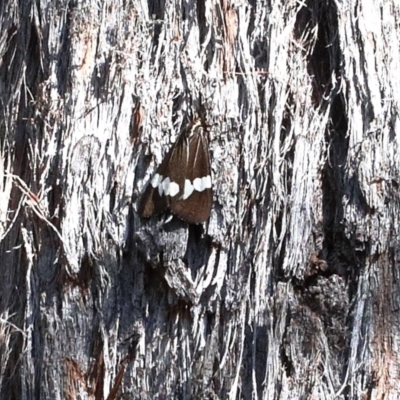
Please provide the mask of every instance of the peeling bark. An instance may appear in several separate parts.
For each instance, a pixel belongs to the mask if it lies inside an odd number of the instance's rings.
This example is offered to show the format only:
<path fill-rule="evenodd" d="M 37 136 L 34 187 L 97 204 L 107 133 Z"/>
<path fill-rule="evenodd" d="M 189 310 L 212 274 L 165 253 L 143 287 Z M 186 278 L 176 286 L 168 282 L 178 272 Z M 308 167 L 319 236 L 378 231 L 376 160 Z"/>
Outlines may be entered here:
<path fill-rule="evenodd" d="M 183 2 L 60 2 L 2 2 L 0 13 L 0 397 L 6 399 L 291 399 L 295 398 L 396 399 L 400 391 L 398 345 L 399 308 L 399 169 L 398 144 L 399 110 L 400 8 L 394 0 L 334 1 Z M 209 222 L 195 227 L 176 220 L 165 224 L 162 217 L 144 221 L 137 214 L 137 199 L 184 124 L 203 108 L 211 131 L 214 204 Z"/>

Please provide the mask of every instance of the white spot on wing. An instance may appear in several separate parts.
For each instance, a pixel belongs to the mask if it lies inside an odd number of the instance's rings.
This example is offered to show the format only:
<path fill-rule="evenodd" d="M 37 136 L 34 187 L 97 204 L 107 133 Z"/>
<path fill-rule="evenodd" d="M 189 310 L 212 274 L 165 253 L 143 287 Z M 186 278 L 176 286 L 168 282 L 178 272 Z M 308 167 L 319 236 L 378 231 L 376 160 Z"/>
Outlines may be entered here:
<path fill-rule="evenodd" d="M 163 178 L 160 174 L 156 173 L 153 177 L 151 181 L 151 185 L 153 188 L 157 188 L 160 184 L 162 182 Z"/>
<path fill-rule="evenodd" d="M 182 198 L 184 200 L 185 200 L 193 193 L 194 189 L 194 187 L 189 179 L 186 179 L 185 181 L 184 192 Z"/>
<path fill-rule="evenodd" d="M 170 196 L 172 197 L 176 196 L 179 192 L 179 185 L 177 183 L 173 182 L 172 181 L 169 188 Z"/>
<path fill-rule="evenodd" d="M 161 192 L 163 192 L 165 196 L 169 196 L 173 197 L 177 194 L 179 193 L 179 186 L 177 183 L 173 182 L 171 182 L 169 177 L 166 177 L 160 186 L 162 186 Z"/>
<path fill-rule="evenodd" d="M 209 175 L 205 177 L 203 177 L 203 184 L 206 189 L 211 188 L 212 186 L 211 176 Z"/>
<path fill-rule="evenodd" d="M 168 177 L 164 179 L 160 185 L 161 189 L 161 194 L 164 193 L 164 195 L 168 195 L 169 193 L 169 187 L 170 181 L 169 177 Z"/>
<path fill-rule="evenodd" d="M 204 191 L 206 189 L 211 188 L 211 178 L 208 174 L 208 176 L 194 179 L 193 184 L 194 189 L 200 192 Z"/>

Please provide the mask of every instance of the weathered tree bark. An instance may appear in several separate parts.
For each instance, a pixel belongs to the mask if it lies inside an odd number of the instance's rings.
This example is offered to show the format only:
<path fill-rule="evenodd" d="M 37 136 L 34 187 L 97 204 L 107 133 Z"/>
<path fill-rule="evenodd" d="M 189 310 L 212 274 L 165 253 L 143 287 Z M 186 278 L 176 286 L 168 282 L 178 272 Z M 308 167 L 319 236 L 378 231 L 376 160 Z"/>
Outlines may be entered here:
<path fill-rule="evenodd" d="M 0 3 L 0 399 L 397 399 L 400 392 L 398 347 L 400 298 L 399 193 L 400 7 L 395 0 L 323 1 L 171 1 L 37 2 L 28 0 Z M 214 204 L 209 222 L 195 227 L 175 219 L 165 225 L 161 217 L 142 221 L 136 212 L 139 195 L 180 130 L 202 106 L 210 125 Z"/>

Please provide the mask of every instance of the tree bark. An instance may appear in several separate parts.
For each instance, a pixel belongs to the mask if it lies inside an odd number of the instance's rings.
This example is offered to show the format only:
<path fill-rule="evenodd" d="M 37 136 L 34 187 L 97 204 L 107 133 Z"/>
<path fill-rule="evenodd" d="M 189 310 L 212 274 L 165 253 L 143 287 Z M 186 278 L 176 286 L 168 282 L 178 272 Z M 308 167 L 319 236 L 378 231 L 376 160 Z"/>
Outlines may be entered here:
<path fill-rule="evenodd" d="M 394 0 L 304 1 L 170 1 L 38 2 L 30 1 L 0 3 L 0 399 L 397 399 L 400 391 L 398 346 L 400 298 L 399 252 L 399 112 L 400 8 Z M 137 213 L 138 198 L 182 127 L 202 109 L 210 126 L 214 203 L 209 222 L 193 226 L 176 219 L 166 223 L 163 216 L 142 220 Z"/>

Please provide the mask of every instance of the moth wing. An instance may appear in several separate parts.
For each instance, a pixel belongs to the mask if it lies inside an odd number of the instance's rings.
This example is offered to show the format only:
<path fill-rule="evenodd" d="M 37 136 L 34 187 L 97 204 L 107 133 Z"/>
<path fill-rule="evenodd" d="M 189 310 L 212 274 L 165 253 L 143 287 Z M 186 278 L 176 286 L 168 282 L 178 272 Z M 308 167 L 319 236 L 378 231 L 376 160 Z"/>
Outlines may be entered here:
<path fill-rule="evenodd" d="M 181 136 L 175 144 L 174 144 L 153 176 L 141 198 L 139 209 L 139 216 L 147 218 L 163 213 L 169 207 L 172 198 L 178 198 L 183 184 L 187 161 L 186 157 L 186 147 L 181 142 L 185 139 Z M 177 186 L 178 192 L 175 194 Z M 169 178 L 168 182 L 165 178 Z"/>
<path fill-rule="evenodd" d="M 209 154 L 208 141 L 204 135 L 200 133 L 191 137 L 187 146 L 189 154 L 187 164 L 185 177 L 181 187 L 182 189 L 178 198 L 172 200 L 169 206 L 171 212 L 183 220 L 194 224 L 198 224 L 204 222 L 209 218 L 213 201 L 213 193 L 211 185 L 211 172 Z"/>
<path fill-rule="evenodd" d="M 149 183 L 146 189 L 141 198 L 139 209 L 139 215 L 142 217 L 147 218 L 163 213 L 167 209 L 168 205 L 168 199 L 163 196 L 160 196 L 158 189 L 153 187 L 151 183 Z"/>
<path fill-rule="evenodd" d="M 201 192 L 194 192 L 188 199 L 175 202 L 170 205 L 171 212 L 178 217 L 183 220 L 189 223 L 195 224 L 199 224 L 205 222 L 209 218 L 211 211 L 213 200 L 213 193 L 211 189 L 206 190 Z"/>
<path fill-rule="evenodd" d="M 168 158 L 165 161 L 165 170 L 163 176 L 169 178 L 168 184 L 164 186 L 163 194 L 170 199 L 168 200 L 172 203 L 182 196 L 186 174 L 188 167 L 188 141 L 184 134 L 181 134 L 179 138 L 172 148 Z"/>

